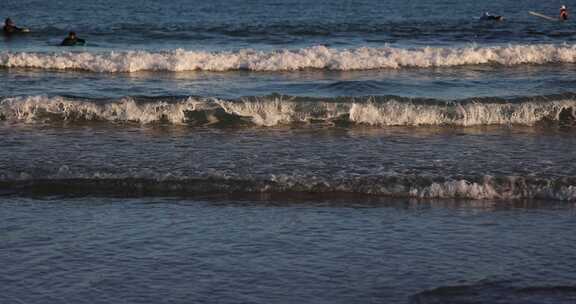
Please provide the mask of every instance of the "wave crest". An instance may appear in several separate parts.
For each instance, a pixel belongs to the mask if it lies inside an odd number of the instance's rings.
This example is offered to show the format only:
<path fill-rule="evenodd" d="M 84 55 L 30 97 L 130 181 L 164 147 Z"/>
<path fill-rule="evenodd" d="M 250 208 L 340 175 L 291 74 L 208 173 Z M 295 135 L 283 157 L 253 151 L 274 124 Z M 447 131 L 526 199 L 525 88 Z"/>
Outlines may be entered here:
<path fill-rule="evenodd" d="M 525 98 L 512 100 L 493 99 L 453 101 L 415 100 L 399 97 L 389 97 L 318 99 L 312 98 L 271 96 L 238 100 L 225 100 L 214 98 L 187 97 L 183 98 L 166 97 L 150 98 L 143 101 L 136 98 L 128 97 L 118 100 L 87 100 L 61 97 L 29 96 L 27 97 L 11 97 L 0 100 L 0 119 L 16 122 L 34 123 L 39 122 L 84 122 L 95 121 L 148 124 L 159 123 L 198 125 L 228 124 L 246 124 L 266 127 L 299 124 L 314 124 L 343 125 L 354 124 L 378 127 L 389 126 L 460 126 L 503 125 L 524 125 L 529 126 L 547 122 L 573 125 L 576 120 L 576 99 L 562 96 Z"/>
<path fill-rule="evenodd" d="M 150 176 L 149 172 L 143 175 L 131 176 L 98 172 L 91 174 L 75 174 L 66 169 L 47 176 L 34 176 L 24 172 L 17 174 L 0 173 L 0 193 L 9 194 L 64 194 L 134 196 L 189 196 L 209 194 L 242 193 L 304 193 L 320 195 L 334 193 L 346 193 L 364 195 L 390 197 L 404 197 L 424 199 L 461 199 L 484 200 L 528 200 L 537 199 L 567 201 L 576 201 L 576 179 L 572 177 L 548 178 L 539 178 L 516 176 L 443 177 L 393 174 L 384 176 L 342 177 L 333 177 L 282 175 L 272 175 L 268 177 L 234 176 L 217 175 L 192 177 L 184 176 Z"/>
<path fill-rule="evenodd" d="M 79 70 L 110 73 L 146 71 L 192 71 L 196 70 L 211 71 L 247 70 L 256 71 L 290 71 L 306 69 L 352 70 L 418 68 L 448 67 L 466 65 L 494 64 L 507 65 L 561 63 L 576 63 L 576 45 L 562 44 L 564 45 L 538 44 L 536 45 L 518 45 L 483 47 L 475 46 L 456 48 L 429 47 L 408 49 L 390 47 L 374 48 L 365 47 L 353 49 L 338 49 L 319 46 L 292 50 L 262 51 L 247 49 L 231 52 L 188 51 L 180 49 L 162 52 L 132 51 L 117 51 L 97 53 L 87 52 L 60 52 L 56 53 L 10 52 L 0 52 L 0 66 L 7 68 L 29 68 L 67 70 Z"/>

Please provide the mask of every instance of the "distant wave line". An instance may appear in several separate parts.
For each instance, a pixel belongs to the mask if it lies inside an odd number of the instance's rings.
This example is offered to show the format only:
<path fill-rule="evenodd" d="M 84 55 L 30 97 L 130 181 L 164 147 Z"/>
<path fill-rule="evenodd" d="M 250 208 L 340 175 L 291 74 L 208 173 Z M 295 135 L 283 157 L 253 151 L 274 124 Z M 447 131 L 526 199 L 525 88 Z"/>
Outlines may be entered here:
<path fill-rule="evenodd" d="M 337 70 L 341 71 L 356 70 L 418 68 L 450 67 L 468 65 L 487 65 L 491 64 L 508 66 L 526 64 L 576 63 L 576 45 L 566 44 L 535 44 L 533 45 L 475 46 L 444 48 L 440 47 L 404 48 L 387 47 L 377 48 L 364 47 L 349 49 L 341 49 L 319 46 L 297 49 L 287 49 L 272 51 L 262 51 L 247 49 L 232 52 L 226 51 L 219 52 L 195 51 L 179 49 L 160 52 L 133 51 L 89 52 L 58 52 L 52 53 L 30 52 L 0 52 L 0 67 L 9 68 L 30 68 L 56 70 L 78 70 L 102 73 L 126 73 L 142 71 L 166 71 L 170 72 L 191 71 L 231 71 L 238 70 L 261 71 L 293 71 L 307 69 Z"/>
<path fill-rule="evenodd" d="M 7 195 L 72 195 L 89 196 L 93 195 L 142 197 L 147 196 L 191 196 L 209 194 L 244 193 L 262 194 L 269 193 L 303 193 L 319 195 L 334 193 L 345 193 L 389 197 L 404 197 L 424 199 L 520 200 L 530 200 L 537 199 L 567 201 L 576 201 L 576 179 L 572 177 L 542 178 L 515 176 L 484 176 L 451 178 L 396 174 L 384 176 L 370 176 L 334 179 L 318 177 L 310 178 L 286 175 L 273 175 L 268 178 L 232 177 L 170 177 L 166 178 L 153 176 L 141 177 L 119 176 L 97 172 L 92 175 L 76 176 L 65 170 L 55 176 L 35 177 L 23 172 L 12 177 L 5 173 L 0 172 L 0 193 Z"/>

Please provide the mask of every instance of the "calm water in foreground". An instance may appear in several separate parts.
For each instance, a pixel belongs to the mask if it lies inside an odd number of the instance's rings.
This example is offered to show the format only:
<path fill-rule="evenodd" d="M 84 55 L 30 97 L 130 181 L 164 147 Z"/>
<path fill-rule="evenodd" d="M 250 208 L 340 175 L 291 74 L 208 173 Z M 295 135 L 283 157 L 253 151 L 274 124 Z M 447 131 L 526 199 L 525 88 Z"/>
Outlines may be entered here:
<path fill-rule="evenodd" d="M 2 15 L 31 30 L 28 34 L 0 38 L 0 304 L 9 303 L 440 303 L 576 303 L 576 131 L 576 29 L 574 21 L 548 21 L 528 14 L 529 10 L 555 16 L 562 3 L 554 1 L 472 0 L 184 0 L 162 1 L 136 0 L 2 0 Z M 76 31 L 88 44 L 76 47 L 57 46 L 68 31 Z M 505 16 L 505 22 L 485 22 L 477 18 L 486 11 Z"/>
<path fill-rule="evenodd" d="M 2 198 L 0 206 L 1 249 L 0 298 L 3 303 L 369 303 L 573 303 L 576 299 L 576 267 L 574 263 L 576 216 L 573 204 L 430 201 L 391 200 L 347 198 L 308 199 L 304 197 L 288 199 L 255 198 L 145 199 L 82 198 Z"/>

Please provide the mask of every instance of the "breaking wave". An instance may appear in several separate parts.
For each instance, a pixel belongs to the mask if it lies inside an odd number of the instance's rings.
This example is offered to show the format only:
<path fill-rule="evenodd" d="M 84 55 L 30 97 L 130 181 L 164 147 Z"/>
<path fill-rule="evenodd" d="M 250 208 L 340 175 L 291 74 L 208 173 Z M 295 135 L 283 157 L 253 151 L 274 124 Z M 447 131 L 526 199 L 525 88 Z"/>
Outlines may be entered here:
<path fill-rule="evenodd" d="M 576 45 L 566 44 L 557 45 L 551 44 L 535 44 L 533 45 L 515 45 L 486 47 L 474 46 L 455 48 L 429 47 L 408 49 L 391 47 L 373 48 L 365 47 L 353 49 L 339 49 L 320 46 L 292 50 L 262 51 L 247 49 L 231 52 L 188 51 L 181 49 L 162 52 L 132 51 L 117 51 L 96 53 L 90 52 L 68 52 L 46 53 L 22 52 L 0 52 L 0 66 L 7 68 L 30 68 L 64 70 L 79 70 L 110 73 L 146 71 L 192 71 L 196 70 L 213 71 L 247 70 L 254 71 L 289 71 L 306 69 L 351 70 L 418 68 L 449 67 L 455 66 L 491 64 L 506 65 L 562 63 L 576 63 Z"/>
<path fill-rule="evenodd" d="M 576 120 L 576 97 L 571 94 L 529 97 L 510 99 L 489 98 L 448 101 L 425 99 L 413 99 L 391 96 L 384 97 L 340 98 L 318 98 L 271 96 L 246 98 L 239 100 L 226 100 L 214 98 L 188 97 L 128 97 L 117 100 L 105 100 L 39 96 L 11 97 L 0 99 L 0 120 L 29 123 L 68 122 L 104 122 L 150 124 L 158 123 L 179 124 L 194 126 L 225 125 L 242 125 L 268 127 L 301 124 L 324 124 L 331 126 L 363 125 L 376 127 L 391 126 L 449 126 L 520 125 L 531 126 L 543 123 L 553 123 L 567 125 L 573 125 Z"/>
<path fill-rule="evenodd" d="M 489 176 L 451 177 L 392 174 L 387 175 L 334 177 L 286 175 L 272 175 L 265 177 L 230 175 L 213 173 L 196 177 L 167 175 L 159 176 L 151 176 L 149 172 L 134 175 L 97 172 L 89 174 L 74 174 L 66 166 L 53 174 L 37 176 L 23 172 L 14 174 L 0 171 L 0 194 L 7 195 L 21 194 L 72 195 L 152 196 L 190 196 L 212 194 L 248 194 L 303 193 L 321 195 L 338 193 L 390 197 L 401 197 L 425 199 L 517 200 L 530 200 L 535 199 L 569 201 L 576 201 L 576 177 L 541 178 L 521 176 Z"/>

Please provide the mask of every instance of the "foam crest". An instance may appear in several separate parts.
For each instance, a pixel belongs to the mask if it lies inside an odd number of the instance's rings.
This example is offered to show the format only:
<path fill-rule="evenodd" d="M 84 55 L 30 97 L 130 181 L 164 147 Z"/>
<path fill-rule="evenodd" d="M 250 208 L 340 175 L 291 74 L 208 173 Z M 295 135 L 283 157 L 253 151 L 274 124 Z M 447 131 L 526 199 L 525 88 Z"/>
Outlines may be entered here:
<path fill-rule="evenodd" d="M 354 103 L 350 110 L 350 120 L 357 123 L 378 126 L 396 126 L 400 125 L 407 126 L 432 125 L 472 126 L 481 125 L 532 125 L 546 120 L 553 121 L 560 121 L 563 113 L 567 115 L 566 120 L 573 120 L 575 116 L 576 100 L 536 101 L 499 103 L 479 102 L 450 102 L 443 104 L 420 104 L 392 101 L 382 103 Z"/>
<path fill-rule="evenodd" d="M 325 194 L 342 193 L 388 197 L 402 197 L 424 199 L 459 199 L 482 200 L 543 200 L 576 201 L 576 179 L 572 177 L 540 178 L 521 176 L 473 176 L 465 178 L 458 178 L 394 174 L 378 176 L 319 176 L 273 175 L 265 177 L 219 174 L 208 174 L 196 176 L 184 176 L 160 174 L 156 175 L 152 172 L 133 172 L 120 174 L 101 172 L 75 172 L 65 167 L 51 174 L 41 176 L 26 172 L 13 173 L 0 171 L 0 193 L 65 194 L 98 195 L 161 196 L 190 196 L 208 194 L 239 193 L 253 193 L 257 194 L 270 193 L 303 193 L 321 195 Z"/>
<path fill-rule="evenodd" d="M 126 98 L 113 102 L 102 102 L 74 100 L 61 97 L 32 96 L 26 97 L 8 98 L 0 101 L 0 117 L 9 120 L 25 122 L 63 121 L 100 121 L 150 123 L 164 121 L 176 124 L 184 123 L 186 111 L 195 111 L 201 105 L 200 101 L 190 98 L 178 103 L 170 103 L 161 101 L 150 103 L 137 103 L 131 98 Z"/>
<path fill-rule="evenodd" d="M 509 65 L 559 63 L 576 63 L 576 45 L 562 44 L 563 45 L 539 44 L 537 45 L 517 45 L 482 47 L 476 46 L 453 48 L 428 47 L 407 49 L 390 47 L 374 48 L 339 49 L 320 46 L 292 50 L 262 51 L 247 49 L 231 52 L 188 51 L 180 49 L 162 52 L 133 51 L 91 52 L 59 52 L 55 53 L 7 52 L 0 53 L 0 66 L 7 68 L 29 68 L 67 70 L 80 70 L 109 73 L 147 71 L 191 71 L 195 70 L 212 71 L 246 70 L 257 71 L 289 71 L 305 69 L 350 70 L 385 69 L 396 69 L 410 67 L 423 68 L 489 64 Z"/>
<path fill-rule="evenodd" d="M 287 98 L 274 96 L 235 100 L 191 97 L 178 99 L 158 97 L 142 101 L 129 97 L 118 100 L 93 100 L 73 99 L 61 97 L 29 96 L 0 99 L 0 119 L 27 123 L 69 121 L 103 121 L 147 124 L 160 122 L 174 124 L 210 125 L 215 123 L 232 124 L 240 122 L 265 127 L 298 124 L 324 124 L 328 125 L 349 124 L 367 125 L 376 127 L 393 126 L 456 126 L 505 125 L 523 125 L 530 126 L 540 123 L 560 123 L 566 125 L 574 125 L 576 121 L 576 100 L 571 98 L 554 100 L 547 97 L 536 97 L 529 99 L 502 101 L 504 100 L 424 101 L 412 100 L 400 97 L 362 98 L 314 99 L 299 97 Z"/>
<path fill-rule="evenodd" d="M 283 101 L 281 98 L 268 101 L 259 101 L 251 102 L 247 101 L 239 102 L 218 101 L 217 103 L 228 113 L 244 117 L 249 117 L 254 124 L 261 126 L 274 126 L 282 124 L 289 124 L 295 121 L 304 120 L 303 118 L 295 118 L 298 114 L 295 102 Z"/>

